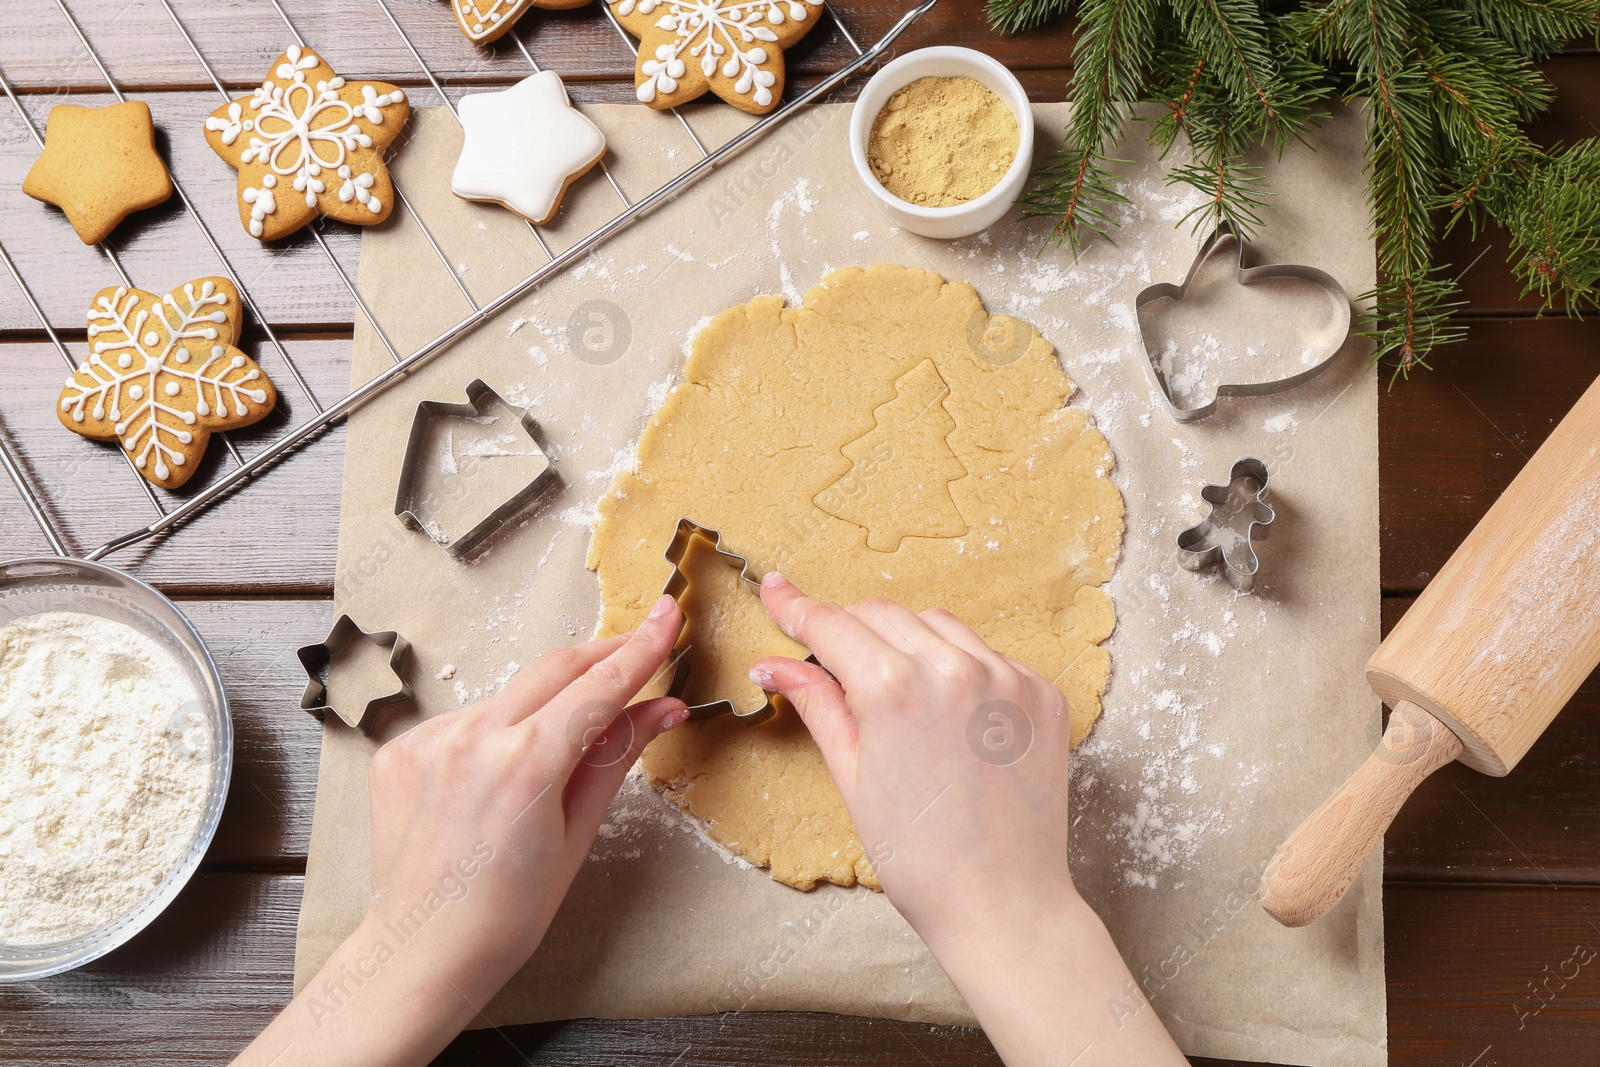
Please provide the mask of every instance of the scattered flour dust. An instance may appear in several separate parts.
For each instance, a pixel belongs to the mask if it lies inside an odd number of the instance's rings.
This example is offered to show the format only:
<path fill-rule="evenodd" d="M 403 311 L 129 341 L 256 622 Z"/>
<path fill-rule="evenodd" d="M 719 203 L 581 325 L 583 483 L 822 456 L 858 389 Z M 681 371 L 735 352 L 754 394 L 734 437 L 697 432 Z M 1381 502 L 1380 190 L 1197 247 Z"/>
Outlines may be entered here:
<path fill-rule="evenodd" d="M 153 639 L 128 626 L 85 613 L 58 611 L 26 616 L 0 628 L 0 940 L 22 944 L 49 942 L 88 933 L 130 912 L 179 864 L 205 807 L 211 774 L 211 734 L 195 691 L 178 661 Z"/>

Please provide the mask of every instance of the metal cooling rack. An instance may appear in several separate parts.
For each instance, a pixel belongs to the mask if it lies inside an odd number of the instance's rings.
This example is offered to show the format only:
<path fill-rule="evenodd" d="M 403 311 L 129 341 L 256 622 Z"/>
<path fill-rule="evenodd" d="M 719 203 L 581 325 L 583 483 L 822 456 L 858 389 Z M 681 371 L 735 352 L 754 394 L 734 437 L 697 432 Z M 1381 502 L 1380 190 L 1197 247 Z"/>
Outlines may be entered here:
<path fill-rule="evenodd" d="M 827 9 L 856 57 L 715 149 L 707 149 L 681 113 L 672 111 L 699 153 L 698 161 L 639 200 L 630 200 L 602 161 L 601 172 L 622 205 L 621 212 L 559 253 L 552 252 L 537 227 L 528 226 L 547 261 L 497 297 L 481 304 L 473 300 L 458 271 L 396 183 L 397 204 L 414 220 L 473 312 L 408 355 L 397 350 L 326 241 L 321 217 L 306 227 L 348 292 L 357 311 L 393 359 L 391 366 L 331 404 L 320 403 L 282 340 L 277 336 L 175 174 L 171 178 L 177 196 L 312 411 L 311 416 L 248 460 L 225 434 L 219 434 L 234 464 L 198 492 L 169 508 L 139 473 L 125 451 L 118 448 L 157 516 L 149 524 L 103 544 L 80 557 L 92 561 L 171 529 L 244 485 L 249 479 L 376 396 L 618 232 L 676 196 L 792 114 L 826 96 L 852 75 L 881 58 L 905 29 L 934 6 L 937 0 L 922 0 L 875 43 L 863 49 L 833 7 Z M 32 483 L 0 429 L 0 464 L 21 493 L 26 507 L 54 551 L 60 556 L 73 556 L 48 499 Z M 2 242 L 0 260 L 71 371 L 77 364 Z M 453 116 L 457 108 L 385 0 L 372 0 Z M 53 1 L 117 101 L 126 99 L 91 40 L 63 0 Z M 223 100 L 232 98 L 169 0 L 158 0 Z M 0 89 L 14 106 L 42 151 L 43 136 L 2 72 Z M 115 248 L 105 242 L 99 246 L 124 285 L 135 287 Z M 308 46 L 279 0 L 270 0 L 293 42 Z M 508 35 L 534 72 L 541 68 L 515 29 Z M 633 43 L 603 0 L 606 16 L 630 53 Z"/>

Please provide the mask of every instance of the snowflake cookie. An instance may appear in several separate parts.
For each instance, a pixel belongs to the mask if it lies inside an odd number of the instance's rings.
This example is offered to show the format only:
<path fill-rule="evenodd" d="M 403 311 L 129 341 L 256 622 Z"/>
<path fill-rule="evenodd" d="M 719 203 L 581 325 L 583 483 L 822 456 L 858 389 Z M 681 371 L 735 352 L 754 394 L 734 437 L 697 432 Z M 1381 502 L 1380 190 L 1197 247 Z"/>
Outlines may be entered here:
<path fill-rule="evenodd" d="M 482 44 L 494 41 L 510 30 L 515 23 L 528 9 L 565 10 L 584 6 L 590 0 L 450 0 L 461 31 L 471 41 Z"/>
<path fill-rule="evenodd" d="M 305 226 L 319 214 L 361 226 L 385 221 L 393 207 L 394 189 L 380 152 L 396 139 L 410 112 L 403 90 L 383 82 L 348 83 L 314 52 L 295 45 L 279 58 L 267 79 L 249 96 L 226 104 L 205 120 L 206 139 L 219 156 L 237 169 L 241 220 L 250 234 L 263 240 L 279 239 Z"/>
<path fill-rule="evenodd" d="M 56 413 L 64 426 L 90 439 L 119 441 L 145 479 L 164 488 L 177 489 L 193 475 L 214 431 L 251 425 L 271 413 L 278 399 L 275 388 L 262 369 L 235 346 L 242 316 L 238 292 L 228 280 L 216 276 L 193 280 L 161 296 L 123 286 L 103 288 L 93 299 L 88 315 L 89 356 L 65 382 Z"/>
<path fill-rule="evenodd" d="M 637 99 L 655 109 L 674 107 L 710 92 L 752 115 L 765 113 L 775 107 L 784 87 L 784 49 L 800 39 L 819 20 L 824 7 L 820 0 L 607 0 L 621 24 L 640 41 L 635 78 Z"/>
<path fill-rule="evenodd" d="M 598 163 L 607 148 L 604 136 L 594 123 L 572 107 L 561 79 L 553 71 L 541 71 L 504 90 L 463 96 L 458 107 L 465 140 L 452 177 L 452 190 L 462 199 L 496 202 L 539 225 L 548 223 L 555 215 L 568 186 Z"/>

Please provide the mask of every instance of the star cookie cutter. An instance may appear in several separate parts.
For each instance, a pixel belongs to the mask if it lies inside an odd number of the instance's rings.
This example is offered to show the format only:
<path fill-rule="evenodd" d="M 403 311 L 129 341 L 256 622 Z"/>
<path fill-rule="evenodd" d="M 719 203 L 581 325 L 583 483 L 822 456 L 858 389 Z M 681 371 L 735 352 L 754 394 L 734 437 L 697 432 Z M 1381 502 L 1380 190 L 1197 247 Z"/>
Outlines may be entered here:
<path fill-rule="evenodd" d="M 530 410 L 512 404 L 482 380 L 476 379 L 465 388 L 466 403 L 426 400 L 417 405 L 403 458 L 393 514 L 406 526 L 425 534 L 449 554 L 457 558 L 470 554 L 510 518 L 554 484 L 557 474 L 537 438 L 538 424 Z M 434 420 L 443 418 L 481 419 L 510 413 L 526 435 L 542 465 L 527 483 L 460 535 L 452 536 L 421 515 L 428 498 L 417 496 L 418 480 L 429 429 Z"/>
<path fill-rule="evenodd" d="M 760 577 L 751 575 L 747 558 L 722 548 L 720 532 L 698 524 L 687 518 L 681 518 L 663 557 L 673 566 L 662 592 L 681 602 L 691 584 L 683 565 L 695 540 L 704 541 L 727 565 L 738 568 L 741 584 L 749 587 L 759 597 Z M 767 693 L 763 704 L 747 710 L 740 710 L 728 698 L 688 707 L 690 719 L 706 719 L 728 714 L 747 724 L 758 725 L 771 719 L 776 712 L 775 694 Z M 681 697 L 688 684 L 690 667 L 687 655 L 681 652 L 676 656 L 667 696 Z M 685 632 L 689 627 L 689 621 L 686 615 L 683 626 Z"/>
<path fill-rule="evenodd" d="M 1247 242 L 1232 222 L 1222 221 L 1201 245 L 1182 282 L 1153 284 L 1140 291 L 1134 302 L 1136 326 L 1147 362 L 1175 420 L 1182 422 L 1202 420 L 1215 413 L 1220 399 L 1269 395 L 1299 386 L 1317 377 L 1337 359 L 1349 334 L 1352 313 L 1350 299 L 1342 284 L 1326 272 L 1314 267 L 1298 264 L 1264 264 L 1251 267 L 1243 266 Z M 1210 401 L 1197 407 L 1186 407 L 1176 396 L 1162 364 L 1161 356 L 1153 350 L 1145 329 L 1143 312 L 1147 305 L 1164 298 L 1177 303 L 1183 300 L 1202 265 L 1229 240 L 1236 245 L 1235 281 L 1244 286 L 1276 278 L 1294 278 L 1309 282 L 1323 289 L 1335 302 L 1337 322 L 1331 334 L 1338 339 L 1315 364 L 1295 374 L 1262 382 L 1218 385 Z"/>
<path fill-rule="evenodd" d="M 1241 593 L 1251 593 L 1261 564 L 1253 546 L 1256 540 L 1266 540 L 1276 512 L 1264 499 L 1268 490 L 1269 472 L 1265 463 L 1255 457 L 1245 457 L 1232 464 L 1227 484 L 1205 484 L 1200 495 L 1210 506 L 1204 520 L 1180 533 L 1177 539 L 1180 566 L 1195 572 L 1219 563 L 1228 582 Z M 1219 508 L 1250 513 L 1251 519 L 1243 535 L 1228 526 L 1233 538 L 1232 543 L 1220 543 L 1210 535 L 1218 528 L 1217 519 Z M 1241 483 L 1252 484 L 1256 487 L 1237 494 L 1233 487 Z"/>
<path fill-rule="evenodd" d="M 413 691 L 401 672 L 410 644 L 395 631 L 366 632 L 347 614 L 340 614 L 324 641 L 297 649 L 297 656 L 308 676 L 308 682 L 299 706 L 322 722 L 330 711 L 349 726 L 370 734 L 383 707 L 413 700 Z M 397 691 L 370 699 L 357 717 L 347 711 L 329 704 L 327 674 L 336 655 L 357 637 L 389 649 L 388 665 L 398 684 Z"/>

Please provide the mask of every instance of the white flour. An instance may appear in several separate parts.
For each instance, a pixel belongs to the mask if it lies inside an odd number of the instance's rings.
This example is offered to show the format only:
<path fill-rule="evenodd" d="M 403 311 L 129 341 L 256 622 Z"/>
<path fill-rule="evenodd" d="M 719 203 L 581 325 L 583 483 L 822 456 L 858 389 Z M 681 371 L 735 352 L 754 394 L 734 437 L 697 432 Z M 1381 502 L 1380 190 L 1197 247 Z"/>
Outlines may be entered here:
<path fill-rule="evenodd" d="M 124 624 L 77 612 L 51 612 L 25 617 L 0 628 L 0 941 L 30 945 L 84 934 L 131 911 L 181 860 L 205 804 L 210 776 L 211 731 L 196 693 L 179 662 L 154 640 Z"/>

